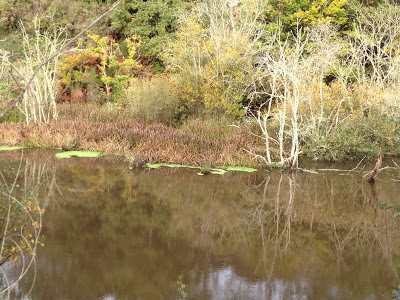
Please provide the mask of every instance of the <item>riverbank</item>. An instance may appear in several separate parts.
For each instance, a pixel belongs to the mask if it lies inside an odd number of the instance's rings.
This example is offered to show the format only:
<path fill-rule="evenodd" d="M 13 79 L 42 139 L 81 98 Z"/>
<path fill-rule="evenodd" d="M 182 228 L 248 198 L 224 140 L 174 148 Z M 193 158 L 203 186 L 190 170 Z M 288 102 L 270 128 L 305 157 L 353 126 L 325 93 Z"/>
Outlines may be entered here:
<path fill-rule="evenodd" d="M 30 148 L 58 149 L 67 150 L 83 150 L 126 155 L 135 158 L 139 158 L 149 163 L 169 163 L 196 166 L 211 167 L 230 166 L 265 167 L 265 144 L 258 124 L 249 120 L 237 122 L 223 118 L 190 118 L 179 123 L 171 123 L 141 119 L 128 108 L 105 105 L 101 106 L 92 104 L 59 104 L 57 108 L 58 112 L 58 119 L 47 123 L 25 125 L 23 116 L 18 113 L 12 113 L 5 122 L 0 123 L 0 145 L 7 146 L 22 146 Z M 317 144 L 315 140 L 311 143 L 307 140 L 302 140 L 300 166 L 305 157 L 320 161 L 353 161 L 357 162 L 363 159 L 375 162 L 379 151 L 379 144 L 359 138 L 355 141 L 339 134 L 329 138 L 338 142 L 334 144 L 321 141 Z M 399 151 L 382 143 L 383 156 L 397 156 Z M 271 143 L 271 156 L 273 161 L 279 161 L 279 147 Z M 284 144 L 289 154 L 290 143 Z M 275 127 L 269 127 L 272 132 L 277 131 Z"/>
<path fill-rule="evenodd" d="M 124 111 L 108 113 L 99 111 L 89 114 L 90 110 L 83 110 L 81 106 L 76 106 L 67 110 L 61 108 L 59 120 L 44 124 L 31 124 L 6 122 L 0 124 L 0 145 L 53 149 L 74 150 L 83 150 L 122 154 L 132 157 L 139 158 L 150 163 L 171 163 L 204 166 L 241 166 L 256 167 L 258 163 L 246 150 L 256 153 L 262 151 L 263 143 L 252 135 L 250 131 L 242 126 L 235 126 L 227 121 L 223 121 L 192 119 L 178 126 L 156 123 L 145 124 L 144 122 L 132 120 Z"/>

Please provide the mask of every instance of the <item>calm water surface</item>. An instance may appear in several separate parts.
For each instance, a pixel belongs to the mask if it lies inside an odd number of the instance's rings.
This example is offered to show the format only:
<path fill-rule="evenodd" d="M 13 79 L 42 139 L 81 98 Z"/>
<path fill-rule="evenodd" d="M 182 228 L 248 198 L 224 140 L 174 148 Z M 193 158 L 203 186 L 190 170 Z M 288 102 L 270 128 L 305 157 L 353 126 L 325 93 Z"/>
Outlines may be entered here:
<path fill-rule="evenodd" d="M 400 219 L 395 216 L 395 208 L 400 205 L 400 183 L 393 180 L 400 178 L 400 170 L 385 170 L 380 174 L 375 185 L 371 187 L 362 177 L 363 173 L 330 172 L 289 174 L 276 172 L 241 173 L 232 172 L 221 175 L 197 176 L 195 170 L 186 169 L 130 170 L 122 159 L 111 157 L 92 159 L 75 158 L 60 160 L 54 158 L 55 152 L 37 151 L 25 151 L 18 182 L 26 188 L 34 182 L 40 186 L 39 201 L 45 209 L 41 235 L 44 246 L 38 247 L 35 262 L 26 274 L 5 297 L 13 299 L 180 299 L 187 293 L 186 299 L 390 299 L 393 287 L 400 285 L 400 280 L 394 273 L 395 260 L 400 254 Z M 0 169 L 12 178 L 20 163 L 20 151 L 0 152 Z M 2 265 L 9 282 L 15 281 L 23 260 L 18 260 L 16 264 Z M 185 287 L 177 283 L 180 277 Z"/>

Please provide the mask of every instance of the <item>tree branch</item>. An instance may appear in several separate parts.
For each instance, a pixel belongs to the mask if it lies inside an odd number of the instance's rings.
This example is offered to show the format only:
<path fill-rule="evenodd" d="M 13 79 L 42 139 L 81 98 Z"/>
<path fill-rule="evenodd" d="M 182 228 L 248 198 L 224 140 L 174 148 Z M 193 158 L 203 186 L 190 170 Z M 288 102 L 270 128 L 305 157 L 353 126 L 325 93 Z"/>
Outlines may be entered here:
<path fill-rule="evenodd" d="M 11 254 L 10 254 L 2 260 L 0 262 L 0 266 L 1 266 L 8 261 L 11 256 Z"/>

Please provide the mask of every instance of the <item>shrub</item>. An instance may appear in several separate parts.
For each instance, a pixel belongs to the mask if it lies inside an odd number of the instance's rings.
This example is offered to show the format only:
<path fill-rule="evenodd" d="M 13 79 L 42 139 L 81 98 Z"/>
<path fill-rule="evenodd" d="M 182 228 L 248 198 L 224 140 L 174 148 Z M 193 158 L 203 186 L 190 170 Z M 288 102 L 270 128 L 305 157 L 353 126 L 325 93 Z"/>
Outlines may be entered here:
<path fill-rule="evenodd" d="M 160 121 L 166 123 L 175 123 L 179 121 L 184 113 L 184 109 L 179 101 L 177 90 L 171 81 L 164 77 L 157 77 L 150 79 L 140 79 L 130 84 L 124 95 L 124 103 L 129 114 L 140 120 L 148 122 Z"/>
<path fill-rule="evenodd" d="M 9 75 L 10 69 L 10 53 L 4 50 L 0 49 L 0 109 L 6 109 L 10 101 L 10 97 L 11 98 L 16 95 L 12 95 L 13 93 L 13 82 L 12 84 L 10 73 Z"/>
<path fill-rule="evenodd" d="M 93 20 L 108 9 L 109 5 L 113 4 L 116 1 L 98 1 L 76 0 L 67 1 L 59 0 L 11 0 L 7 1 L 0 1 L 0 27 L 8 31 L 14 31 L 18 29 L 20 20 L 26 24 L 26 29 L 28 33 L 32 33 L 33 27 L 29 24 L 36 15 L 39 16 L 42 33 L 46 31 L 52 31 L 56 28 L 64 27 L 68 27 L 68 35 L 74 36 Z M 96 25 L 96 32 L 102 32 L 102 34 L 111 34 L 110 17 L 108 15 Z"/>
<path fill-rule="evenodd" d="M 34 10 L 38 13 L 42 11 L 41 7 L 35 7 L 35 6 L 32 0 L 12 0 L 8 1 L 1 1 L 0 6 L 0 26 L 7 29 L 18 29 L 20 21 L 26 21 L 26 18 L 29 14 L 32 18 L 32 11 Z"/>
<path fill-rule="evenodd" d="M 398 112 L 398 104 L 390 103 L 390 94 L 377 86 L 354 85 L 350 88 L 335 82 L 329 86 L 325 85 L 322 86 L 324 98 L 317 97 L 321 88 L 317 86 L 312 87 L 314 114 L 318 109 L 318 127 L 313 126 L 309 123 L 312 113 L 310 107 L 302 106 L 301 110 L 305 123 L 302 129 L 301 136 L 304 151 L 308 155 L 316 159 L 341 160 L 358 158 L 363 155 L 374 155 L 378 146 L 382 146 L 385 153 L 396 153 L 400 140 L 400 126 L 397 121 L 400 116 Z"/>
<path fill-rule="evenodd" d="M 126 53 L 123 53 L 120 46 L 112 37 L 108 36 L 101 37 L 89 32 L 88 36 L 90 39 L 89 46 L 85 49 L 73 51 L 63 57 L 59 65 L 58 73 L 61 78 L 61 85 L 60 90 L 68 89 L 66 94 L 62 96 L 61 100 L 72 102 L 85 102 L 87 99 L 102 103 L 110 101 L 119 104 L 123 102 L 122 98 L 125 87 L 134 80 L 134 73 L 142 67 L 135 59 L 137 46 L 141 44 L 135 36 L 125 39 Z"/>
<path fill-rule="evenodd" d="M 388 78 L 395 78 L 399 73 L 394 72 L 384 80 L 374 72 L 363 72 L 365 67 L 354 53 L 364 51 L 365 47 L 356 43 L 349 46 L 348 40 L 337 39 L 334 29 L 325 24 L 314 28 L 302 35 L 302 31 L 295 32 L 293 39 L 282 42 L 278 31 L 275 35 L 276 40 L 271 43 L 278 46 L 266 52 L 259 64 L 260 71 L 267 80 L 263 81 L 265 95 L 258 91 L 253 92 L 254 97 L 262 97 L 266 100 L 257 112 L 253 114 L 261 129 L 266 148 L 265 162 L 271 166 L 275 148 L 279 148 L 280 162 L 283 165 L 290 161 L 301 150 L 314 158 L 321 158 L 333 160 L 354 159 L 362 155 L 372 155 L 380 145 L 387 153 L 397 153 L 400 142 L 400 126 L 397 120 L 400 118 L 400 109 L 399 88 Z M 394 71 L 398 58 L 396 53 L 391 57 L 385 57 L 384 63 Z M 374 66 L 380 66 L 382 56 L 372 54 L 370 58 Z M 325 79 L 330 72 L 335 73 L 335 78 L 327 83 Z M 351 74 L 354 69 L 361 70 L 359 74 Z M 351 75 L 355 80 L 348 80 Z M 348 54 L 343 56 L 343 51 Z"/>
<path fill-rule="evenodd" d="M 169 49 L 163 53 L 162 58 L 166 64 L 168 70 L 176 74 L 182 98 L 188 105 L 191 110 L 200 113 L 219 115 L 224 114 L 229 117 L 240 118 L 245 114 L 242 106 L 247 95 L 249 86 L 253 83 L 254 67 L 259 53 L 258 44 L 260 26 L 257 21 L 262 12 L 262 1 L 253 1 L 243 1 L 242 5 L 231 8 L 227 6 L 225 2 L 206 1 L 198 3 L 190 14 L 182 15 L 180 21 L 181 26 L 176 39 L 171 45 Z"/>
<path fill-rule="evenodd" d="M 93 1 L 75 0 L 71 1 L 57 0 L 53 1 L 49 1 L 50 3 L 44 6 L 45 10 L 40 14 L 41 26 L 41 31 L 49 31 L 54 29 L 52 28 L 66 27 L 68 30 L 68 36 L 72 37 L 77 34 L 91 22 L 110 8 L 110 3 L 93 3 Z M 103 35 L 108 35 L 113 33 L 111 26 L 111 16 L 107 15 L 101 20 L 92 29 L 95 33 Z"/>
<path fill-rule="evenodd" d="M 179 10 L 186 5 L 186 1 L 182 0 L 151 0 L 147 1 L 141 0 L 126 0 L 117 10 L 112 17 L 112 28 L 117 33 L 120 38 L 133 35 L 139 35 L 143 42 L 139 48 L 139 53 L 146 57 L 151 57 L 155 58 L 164 48 L 167 43 L 173 38 L 178 27 L 175 14 Z"/>
<path fill-rule="evenodd" d="M 348 20 L 347 12 L 349 0 L 306 0 L 298 1 L 292 0 L 288 1 L 284 0 L 272 0 L 268 8 L 265 13 L 267 18 L 273 22 L 277 17 L 281 20 L 285 33 L 296 29 L 298 21 L 299 19 L 301 26 L 310 27 L 323 23 L 332 22 L 340 25 L 345 24 Z"/>
<path fill-rule="evenodd" d="M 319 24 L 330 23 L 338 25 L 340 35 L 348 35 L 353 29 L 354 22 L 357 18 L 354 17 L 355 11 L 361 7 L 371 7 L 372 9 L 388 0 L 299 0 L 271 0 L 264 14 L 269 23 L 267 27 L 273 28 L 277 26 L 280 26 L 283 39 L 284 38 L 290 37 L 293 32 L 296 32 L 298 24 L 303 29 L 307 29 Z"/>

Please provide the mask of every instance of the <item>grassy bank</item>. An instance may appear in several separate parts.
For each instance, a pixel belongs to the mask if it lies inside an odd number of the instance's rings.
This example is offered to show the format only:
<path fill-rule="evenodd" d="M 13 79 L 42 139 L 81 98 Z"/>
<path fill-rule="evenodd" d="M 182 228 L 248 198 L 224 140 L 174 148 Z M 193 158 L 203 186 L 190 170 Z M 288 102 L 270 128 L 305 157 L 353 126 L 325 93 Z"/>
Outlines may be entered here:
<path fill-rule="evenodd" d="M 147 121 L 138 117 L 137 112 L 128 108 L 121 108 L 107 105 L 81 104 L 59 104 L 58 108 L 59 118 L 48 123 L 32 123 L 28 125 L 23 122 L 24 118 L 18 113 L 12 113 L 8 119 L 0 124 L 0 145 L 36 148 L 71 150 L 85 150 L 119 154 L 123 154 L 130 157 L 140 158 L 149 163 L 168 163 L 203 166 L 234 166 L 265 167 L 265 140 L 260 137 L 261 133 L 257 123 L 248 118 L 240 122 L 236 122 L 223 118 L 190 118 L 179 123 L 170 124 L 156 120 Z M 304 141 L 301 150 L 301 156 L 324 161 L 358 160 L 364 157 L 375 162 L 379 146 L 368 135 L 362 134 L 363 128 L 369 126 L 365 119 L 363 127 L 359 126 L 360 122 L 348 122 L 347 133 L 326 136 L 325 140 Z M 272 161 L 279 161 L 279 147 L 270 147 Z M 397 155 L 395 147 L 391 148 L 386 146 L 382 148 L 385 155 Z M 271 131 L 276 130 L 272 119 L 271 126 Z M 289 149 L 291 143 L 286 143 L 285 148 Z M 382 146 L 386 142 L 382 139 Z"/>
<path fill-rule="evenodd" d="M 178 126 L 156 123 L 146 124 L 142 121 L 133 121 L 125 110 L 114 110 L 110 111 L 85 105 L 60 106 L 60 120 L 47 123 L 32 124 L 5 122 L 0 124 L 0 144 L 9 146 L 24 145 L 30 147 L 53 148 L 61 148 L 65 150 L 88 150 L 123 154 L 133 157 L 138 157 L 150 163 L 160 162 L 184 164 L 207 166 L 228 165 L 235 165 L 256 166 L 257 163 L 252 158 L 244 149 L 254 152 L 262 150 L 262 144 L 251 136 L 251 132 L 242 127 L 233 126 L 227 121 L 191 119 Z"/>

